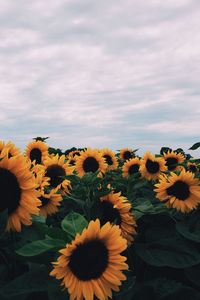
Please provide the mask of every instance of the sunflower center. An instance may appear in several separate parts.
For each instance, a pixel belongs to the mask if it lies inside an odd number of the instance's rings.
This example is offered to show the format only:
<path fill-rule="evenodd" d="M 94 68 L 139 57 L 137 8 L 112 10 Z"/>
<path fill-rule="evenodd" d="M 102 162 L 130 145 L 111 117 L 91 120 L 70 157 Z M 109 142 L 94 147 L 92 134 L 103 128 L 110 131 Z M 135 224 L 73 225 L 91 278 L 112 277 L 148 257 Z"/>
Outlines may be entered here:
<path fill-rule="evenodd" d="M 41 203 L 40 207 L 42 207 L 46 206 L 49 202 L 49 198 L 46 198 L 42 196 L 40 198 L 39 196 L 39 201 L 40 199 Z"/>
<path fill-rule="evenodd" d="M 131 175 L 137 173 L 139 170 L 139 164 L 134 164 L 130 166 L 128 170 L 129 175 Z"/>
<path fill-rule="evenodd" d="M 21 196 L 21 190 L 18 181 L 16 177 L 13 173 L 6 169 L 2 168 L 0 168 L 0 186 L 1 196 L 0 207 L 0 211 L 7 209 L 9 214 L 15 211 L 19 204 Z"/>
<path fill-rule="evenodd" d="M 33 148 L 30 152 L 30 157 L 31 161 L 37 160 L 36 161 L 37 164 L 41 164 L 42 154 L 41 150 L 37 148 Z"/>
<path fill-rule="evenodd" d="M 101 204 L 103 214 L 102 217 L 102 224 L 105 224 L 107 222 L 115 223 L 116 225 L 120 225 L 121 223 L 121 217 L 119 212 L 118 209 L 114 208 L 114 206 L 111 202 L 107 201 L 102 201 Z"/>
<path fill-rule="evenodd" d="M 112 165 L 113 163 L 112 159 L 110 155 L 104 155 L 103 157 L 105 158 L 106 162 L 108 165 Z"/>
<path fill-rule="evenodd" d="M 190 171 L 194 173 L 197 172 L 197 167 L 194 165 L 190 165 L 189 168 Z"/>
<path fill-rule="evenodd" d="M 61 177 L 66 176 L 65 170 L 60 166 L 56 164 L 49 166 L 46 171 L 46 176 L 50 178 L 50 184 L 52 187 L 56 187 L 60 184 L 62 183 L 63 179 L 63 178 Z"/>
<path fill-rule="evenodd" d="M 175 196 L 176 198 L 181 200 L 185 200 L 189 197 L 190 193 L 189 187 L 187 183 L 180 180 L 177 181 L 171 186 L 166 190 L 167 194 L 171 196 Z"/>
<path fill-rule="evenodd" d="M 148 159 L 146 163 L 146 168 L 149 173 L 154 174 L 158 172 L 160 168 L 159 167 L 159 163 L 155 161 L 152 161 Z"/>
<path fill-rule="evenodd" d="M 176 165 L 178 161 L 178 159 L 174 157 L 170 157 L 166 159 L 166 164 L 168 168 L 168 170 L 172 171 L 173 170 L 176 168 Z"/>
<path fill-rule="evenodd" d="M 93 173 L 97 171 L 99 168 L 99 164 L 97 160 L 93 157 L 88 157 L 84 160 L 83 165 L 83 170 L 86 172 L 93 172 Z"/>
<path fill-rule="evenodd" d="M 131 158 L 132 158 L 132 153 L 129 151 L 125 151 L 123 155 L 124 159 L 127 160 Z"/>
<path fill-rule="evenodd" d="M 69 267 L 74 275 L 80 280 L 87 281 L 92 279 L 96 279 L 100 277 L 107 267 L 108 263 L 108 251 L 103 241 L 99 240 L 91 240 L 78 245 L 76 249 L 72 252 L 72 254 L 70 258 Z"/>

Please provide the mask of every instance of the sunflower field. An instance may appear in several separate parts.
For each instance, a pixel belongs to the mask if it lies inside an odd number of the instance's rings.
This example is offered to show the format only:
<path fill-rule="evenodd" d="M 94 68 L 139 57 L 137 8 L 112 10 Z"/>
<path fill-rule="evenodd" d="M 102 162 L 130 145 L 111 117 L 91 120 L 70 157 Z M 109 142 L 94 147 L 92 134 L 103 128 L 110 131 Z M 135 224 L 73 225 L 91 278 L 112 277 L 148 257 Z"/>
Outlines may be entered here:
<path fill-rule="evenodd" d="M 142 157 L 136 154 L 138 149 L 124 148 L 115 152 L 110 149 L 72 148 L 65 151 L 48 146 L 46 138 L 37 137 L 29 143 L 23 153 L 11 142 L 0 141 L 0 300 L 98 300 L 173 300 L 177 299 L 188 300 L 200 300 L 200 159 L 194 157 L 180 149 L 161 148 L 160 153 L 154 154 L 148 150 Z M 200 143 L 196 143 L 189 150 L 195 150 L 200 147 Z"/>

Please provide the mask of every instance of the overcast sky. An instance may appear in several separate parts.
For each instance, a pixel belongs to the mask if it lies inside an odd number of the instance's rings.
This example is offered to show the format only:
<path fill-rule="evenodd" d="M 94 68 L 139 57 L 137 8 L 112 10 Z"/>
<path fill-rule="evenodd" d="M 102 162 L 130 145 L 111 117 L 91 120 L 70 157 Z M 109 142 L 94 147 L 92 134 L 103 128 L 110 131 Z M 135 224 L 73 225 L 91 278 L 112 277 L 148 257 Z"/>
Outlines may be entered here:
<path fill-rule="evenodd" d="M 66 149 L 74 146 L 109 147 L 115 150 L 125 146 L 140 148 L 142 152 L 149 149 L 157 153 L 161 146 L 182 147 L 187 150 L 193 143 L 200 141 L 200 0 L 102 0 L 98 1 L 90 0 L 0 0 L 0 139 L 13 141 L 22 149 L 34 136 L 50 136 L 49 145 Z"/>

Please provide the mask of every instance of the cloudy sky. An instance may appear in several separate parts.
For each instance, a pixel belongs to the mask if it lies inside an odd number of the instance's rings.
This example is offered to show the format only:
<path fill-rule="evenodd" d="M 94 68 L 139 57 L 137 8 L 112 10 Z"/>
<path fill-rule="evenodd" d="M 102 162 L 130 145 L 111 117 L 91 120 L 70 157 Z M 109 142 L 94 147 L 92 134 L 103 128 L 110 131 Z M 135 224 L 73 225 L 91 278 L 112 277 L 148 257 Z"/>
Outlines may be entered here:
<path fill-rule="evenodd" d="M 34 136 L 50 136 L 49 145 L 66 149 L 74 146 L 109 147 L 115 150 L 125 146 L 140 148 L 142 152 L 147 150 L 158 151 L 161 146 L 182 147 L 187 150 L 193 143 L 200 141 L 200 0 L 103 0 L 99 1 L 89 0 L 0 0 L 0 139 L 13 141 L 22 149 Z"/>

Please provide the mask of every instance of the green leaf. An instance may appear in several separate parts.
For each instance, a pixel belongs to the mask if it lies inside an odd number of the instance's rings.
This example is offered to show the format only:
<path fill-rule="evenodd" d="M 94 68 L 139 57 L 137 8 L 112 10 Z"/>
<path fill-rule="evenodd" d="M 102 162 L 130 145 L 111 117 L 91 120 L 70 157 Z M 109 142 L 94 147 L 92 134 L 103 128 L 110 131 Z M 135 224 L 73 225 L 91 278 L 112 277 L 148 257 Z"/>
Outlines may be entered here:
<path fill-rule="evenodd" d="M 196 266 L 195 266 L 184 270 L 184 272 L 189 281 L 193 283 L 200 288 L 200 265 Z"/>
<path fill-rule="evenodd" d="M 134 289 L 136 281 L 136 277 L 134 276 L 132 271 L 126 271 L 125 274 L 127 278 L 125 282 L 124 280 L 121 287 L 120 286 L 120 291 L 116 293 L 114 293 L 114 299 L 120 300 L 124 300 L 124 299 L 128 300 L 132 300 L 133 289 Z"/>
<path fill-rule="evenodd" d="M 30 271 L 16 278 L 12 281 L 7 284 L 2 288 L 0 290 L 0 295 L 3 297 L 11 297 L 25 294 L 29 294 L 33 292 L 45 291 L 46 290 L 49 277 L 47 270 L 45 266 L 40 266 L 36 269 Z"/>
<path fill-rule="evenodd" d="M 55 227 L 50 227 L 47 233 L 47 235 L 53 239 L 59 239 L 64 241 L 67 242 L 69 241 L 68 237 L 65 231 L 64 232 L 61 228 Z"/>
<path fill-rule="evenodd" d="M 176 224 L 176 228 L 179 233 L 187 239 L 195 242 L 200 243 L 200 218 L 198 214 L 194 215 L 191 215 L 190 218 L 188 218 L 185 220 Z"/>
<path fill-rule="evenodd" d="M 138 256 L 144 261 L 148 264 L 159 267 L 166 266 L 181 269 L 185 268 L 190 267 L 199 263 L 200 263 L 200 254 L 198 249 L 190 242 L 178 236 L 174 236 L 164 239 L 161 238 L 160 240 L 148 243 L 135 243 L 135 251 Z"/>
<path fill-rule="evenodd" d="M 193 144 L 193 146 L 188 149 L 190 150 L 195 150 L 199 148 L 200 146 L 200 142 L 196 142 L 198 143 Z"/>
<path fill-rule="evenodd" d="M 57 239 L 44 239 L 46 240 L 41 240 L 35 241 L 24 246 L 16 251 L 16 253 L 22 256 L 30 257 L 35 256 L 50 250 L 56 250 L 65 247 L 65 242 L 61 240 Z"/>
<path fill-rule="evenodd" d="M 88 223 L 86 219 L 81 215 L 77 213 L 73 212 L 71 212 L 65 217 L 61 223 L 61 226 L 64 231 L 67 232 L 68 235 L 72 237 L 72 238 L 76 236 L 77 233 L 81 233 L 86 226 L 87 228 Z"/>

